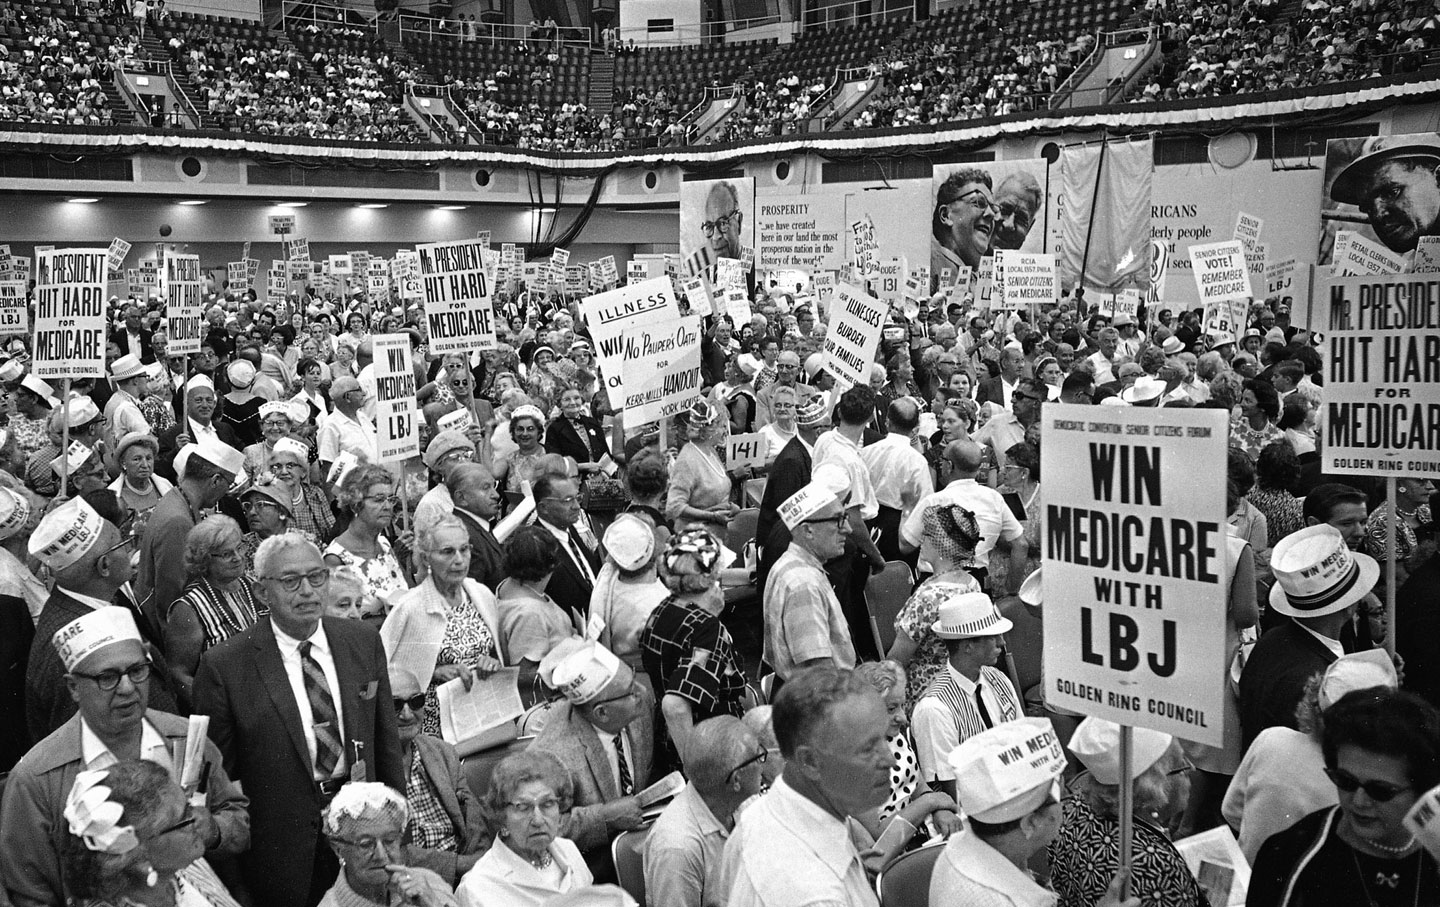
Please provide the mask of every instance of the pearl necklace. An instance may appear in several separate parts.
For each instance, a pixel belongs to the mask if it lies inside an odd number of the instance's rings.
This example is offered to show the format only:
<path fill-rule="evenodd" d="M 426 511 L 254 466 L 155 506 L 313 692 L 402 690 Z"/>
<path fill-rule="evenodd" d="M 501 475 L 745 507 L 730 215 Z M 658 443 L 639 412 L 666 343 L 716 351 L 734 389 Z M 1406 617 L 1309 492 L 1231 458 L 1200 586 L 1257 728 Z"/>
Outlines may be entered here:
<path fill-rule="evenodd" d="M 1417 840 L 1413 835 L 1405 844 L 1396 846 L 1385 845 L 1375 841 L 1369 840 L 1365 840 L 1365 845 L 1383 853 L 1395 856 L 1403 856 L 1415 846 Z"/>

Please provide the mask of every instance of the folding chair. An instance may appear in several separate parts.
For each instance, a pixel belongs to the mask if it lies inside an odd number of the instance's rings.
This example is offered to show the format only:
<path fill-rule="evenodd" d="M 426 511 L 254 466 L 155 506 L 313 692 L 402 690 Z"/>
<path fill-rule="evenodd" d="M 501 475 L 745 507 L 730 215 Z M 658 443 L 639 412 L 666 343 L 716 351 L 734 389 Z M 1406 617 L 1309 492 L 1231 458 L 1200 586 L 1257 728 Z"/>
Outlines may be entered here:
<path fill-rule="evenodd" d="M 873 636 L 880 654 L 883 658 L 895 641 L 895 619 L 903 608 L 913 588 L 913 577 L 907 564 L 899 561 L 889 561 L 880 574 L 870 577 L 866 585 L 864 596 Z"/>

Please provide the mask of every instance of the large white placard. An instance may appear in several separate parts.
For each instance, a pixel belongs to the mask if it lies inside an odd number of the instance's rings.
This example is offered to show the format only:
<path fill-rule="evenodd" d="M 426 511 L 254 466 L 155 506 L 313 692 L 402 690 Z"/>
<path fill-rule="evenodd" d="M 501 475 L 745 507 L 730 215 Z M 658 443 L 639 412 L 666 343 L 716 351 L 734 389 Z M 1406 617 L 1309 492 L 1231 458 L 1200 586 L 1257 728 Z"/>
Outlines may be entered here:
<path fill-rule="evenodd" d="M 639 424 L 671 417 L 700 394 L 700 348 L 701 324 L 698 315 L 660 320 L 649 320 L 626 330 L 623 338 L 620 371 L 624 388 L 623 407 L 627 424 Z"/>
<path fill-rule="evenodd" d="M 822 352 L 824 369 L 838 381 L 853 385 L 867 383 L 889 308 L 884 301 L 871 297 L 853 286 L 842 282 L 836 287 L 835 300 L 830 312 L 831 326 L 826 332 Z"/>
<path fill-rule="evenodd" d="M 1337 235 L 1332 257 L 1332 271 L 1335 276 L 1352 276 L 1397 274 L 1409 270 L 1404 256 L 1391 251 L 1383 245 L 1355 231 L 1340 231 Z"/>
<path fill-rule="evenodd" d="M 581 311 L 595 344 L 595 350 L 607 388 L 612 394 L 612 401 L 620 396 L 620 389 L 623 385 L 622 366 L 625 348 L 623 338 L 626 333 L 644 324 L 680 318 L 680 313 L 670 280 L 664 276 L 587 297 L 580 302 Z"/>
<path fill-rule="evenodd" d="M 756 199 L 756 221 L 760 268 L 767 269 L 838 270 L 844 262 L 845 197 L 839 194 L 765 196 Z"/>
<path fill-rule="evenodd" d="M 37 251 L 35 301 L 36 305 L 33 374 L 43 379 L 105 377 L 105 293 L 107 285 L 107 248 Z"/>
<path fill-rule="evenodd" d="M 29 332 L 29 317 L 26 299 L 26 283 L 22 281 L 2 281 L 0 285 L 0 335 L 25 334 Z"/>
<path fill-rule="evenodd" d="M 726 467 L 733 470 L 746 466 L 764 466 L 768 456 L 768 438 L 764 432 L 753 432 L 751 433 L 733 434 L 728 437 L 726 447 Z"/>
<path fill-rule="evenodd" d="M 497 343 L 490 283 L 484 269 L 483 244 L 475 240 L 417 244 L 419 277 L 423 286 L 430 350 L 439 353 L 496 349 Z"/>
<path fill-rule="evenodd" d="M 1440 473 L 1440 274 L 1332 278 L 1317 304 L 1317 328 L 1325 333 L 1326 352 L 1323 469 L 1328 473 L 1377 476 L 1434 476 Z"/>
<path fill-rule="evenodd" d="M 1213 747 L 1224 744 L 1225 667 L 1233 654 L 1225 648 L 1227 595 L 1225 482 L 1228 413 L 1218 410 L 1185 410 L 1048 404 L 1042 416 L 1042 471 L 1047 475 L 1042 556 L 1045 617 L 1044 675 L 1046 704 L 1127 725 L 1152 728 Z"/>
<path fill-rule="evenodd" d="M 407 334 L 380 334 L 373 337 L 376 390 L 375 429 L 377 447 L 376 462 L 402 461 L 420 454 L 416 393 L 416 378 L 411 356 L 410 339 Z"/>
<path fill-rule="evenodd" d="M 161 281 L 162 292 L 166 302 L 167 352 L 171 354 L 192 355 L 200 353 L 204 334 L 203 308 L 202 301 L 203 285 L 199 256 L 175 253 L 167 249 L 164 253 Z"/>
<path fill-rule="evenodd" d="M 1222 242 L 1190 246 L 1189 252 L 1197 288 L 1202 305 L 1252 296 L 1247 263 L 1243 244 L 1238 239 Z"/>
<path fill-rule="evenodd" d="M 1004 274 L 1002 306 L 1009 310 L 1029 310 L 1032 305 L 1052 305 L 1058 297 L 1055 256 L 1045 253 L 1029 253 L 1003 250 L 996 252 L 996 272 Z"/>

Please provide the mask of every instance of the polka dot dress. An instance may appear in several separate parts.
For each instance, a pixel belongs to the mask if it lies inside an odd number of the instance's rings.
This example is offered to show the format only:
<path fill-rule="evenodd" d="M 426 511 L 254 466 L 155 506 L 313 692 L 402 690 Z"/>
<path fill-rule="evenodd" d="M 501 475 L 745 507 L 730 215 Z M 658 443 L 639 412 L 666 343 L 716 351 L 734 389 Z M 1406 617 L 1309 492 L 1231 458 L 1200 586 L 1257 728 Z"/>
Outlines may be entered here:
<path fill-rule="evenodd" d="M 909 802 L 919 783 L 918 762 L 914 748 L 907 733 L 902 733 L 889 737 L 888 742 L 893 758 L 892 768 L 890 772 L 891 794 L 880 810 L 881 821 L 887 820 Z"/>

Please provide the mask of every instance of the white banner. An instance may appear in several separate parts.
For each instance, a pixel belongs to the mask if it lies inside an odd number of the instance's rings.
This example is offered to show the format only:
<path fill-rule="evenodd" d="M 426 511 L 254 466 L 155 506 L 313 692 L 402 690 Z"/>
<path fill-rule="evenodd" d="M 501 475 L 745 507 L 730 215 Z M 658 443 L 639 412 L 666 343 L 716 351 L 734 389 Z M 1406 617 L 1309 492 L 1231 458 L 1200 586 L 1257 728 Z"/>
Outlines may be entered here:
<path fill-rule="evenodd" d="M 380 334 L 373 337 L 376 390 L 375 428 L 378 463 L 403 461 L 420 454 L 415 375 L 411 356 L 410 339 L 407 334 Z"/>
<path fill-rule="evenodd" d="M 1004 280 L 1002 306 L 1008 310 L 1029 310 L 1032 305 L 1052 305 L 1058 298 L 1055 257 L 1045 253 L 1029 253 L 1014 251 L 1000 251 L 996 253 L 997 274 L 1003 266 Z"/>
<path fill-rule="evenodd" d="M 1237 240 L 1189 246 L 1189 256 L 1193 265 L 1194 276 L 1201 303 L 1207 307 L 1213 303 L 1252 296 L 1244 246 Z"/>
<path fill-rule="evenodd" d="M 29 316 L 26 300 L 26 283 L 22 281 L 0 281 L 0 335 L 25 334 L 29 332 Z"/>
<path fill-rule="evenodd" d="M 1047 476 L 1042 560 L 1046 626 L 1043 669 L 1046 705 L 1104 718 L 1125 725 L 1151 728 L 1212 747 L 1224 745 L 1225 667 L 1229 662 L 1225 625 L 1229 579 L 1226 563 L 1225 467 L 1229 414 L 1218 410 L 1185 410 L 1048 404 L 1042 417 L 1042 470 Z"/>
<path fill-rule="evenodd" d="M 1331 279 L 1317 304 L 1317 327 L 1324 332 L 1328 364 L 1325 375 L 1323 466 L 1327 473 L 1376 476 L 1434 476 L 1440 473 L 1440 307 L 1440 277 L 1427 274 Z"/>
<path fill-rule="evenodd" d="M 167 354 L 195 355 L 200 352 L 205 330 L 202 301 L 203 285 L 199 256 L 174 253 L 167 248 L 164 255 L 161 277 L 162 291 L 166 302 Z"/>
<path fill-rule="evenodd" d="M 700 394 L 700 319 L 696 315 L 662 320 L 650 319 L 626 330 L 622 346 L 620 372 L 624 389 L 624 411 L 627 424 L 639 424 L 669 418 L 686 406 Z M 609 371 L 602 361 L 602 371 Z M 667 283 L 668 278 L 656 278 Z"/>
<path fill-rule="evenodd" d="M 93 248 L 37 251 L 35 301 L 36 305 L 35 336 L 33 347 L 33 374 L 43 379 L 62 378 L 104 377 L 106 337 L 105 300 L 108 249 Z"/>
<path fill-rule="evenodd" d="M 485 274 L 482 243 L 475 240 L 417 244 L 419 275 L 423 288 L 430 351 L 440 353 L 496 349 L 497 343 L 490 284 Z"/>
<path fill-rule="evenodd" d="M 852 385 L 868 383 L 869 374 L 889 309 L 886 303 L 869 295 L 846 283 L 840 283 L 837 288 L 831 311 L 831 325 L 826 332 L 822 350 L 823 366 L 837 381 Z"/>
<path fill-rule="evenodd" d="M 844 247 L 845 197 L 839 194 L 790 195 L 758 197 L 756 201 L 756 223 L 759 251 L 759 265 L 763 269 L 837 270 L 844 262 Z"/>

